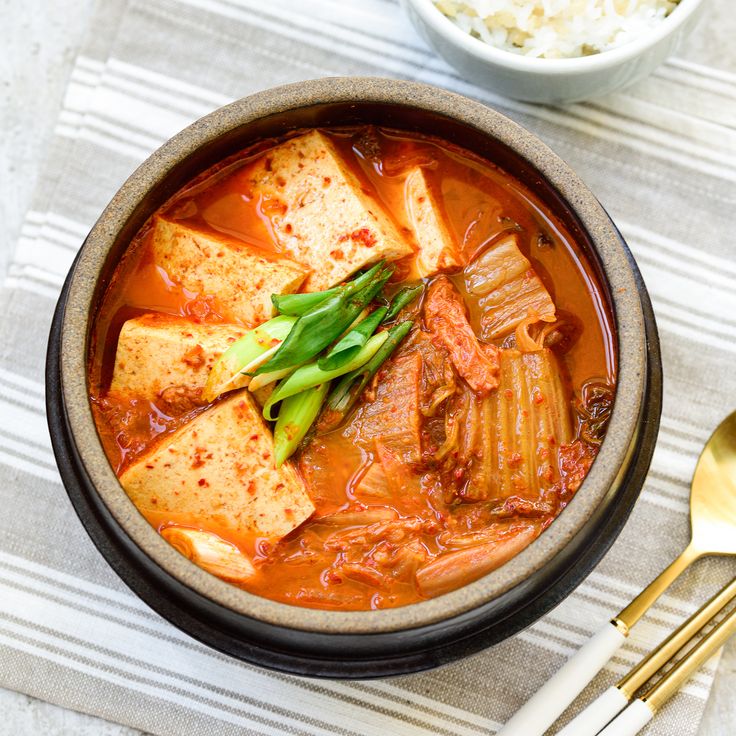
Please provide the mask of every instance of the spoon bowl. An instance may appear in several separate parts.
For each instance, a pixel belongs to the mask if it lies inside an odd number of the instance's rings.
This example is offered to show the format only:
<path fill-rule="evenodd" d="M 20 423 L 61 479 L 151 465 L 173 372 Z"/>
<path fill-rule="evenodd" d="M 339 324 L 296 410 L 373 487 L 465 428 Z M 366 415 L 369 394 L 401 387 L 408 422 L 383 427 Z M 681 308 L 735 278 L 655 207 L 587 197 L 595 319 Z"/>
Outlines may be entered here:
<path fill-rule="evenodd" d="M 699 556 L 736 554 L 736 411 L 721 422 L 706 443 L 698 461 L 693 477 L 690 503 L 692 536 L 691 545 Z"/>
<path fill-rule="evenodd" d="M 690 543 L 672 563 L 612 621 L 627 635 L 629 630 L 646 612 L 670 584 L 692 563 L 703 556 L 736 554 L 736 410 L 721 422 L 706 442 L 696 465 L 691 485 L 690 508 L 691 538 Z"/>

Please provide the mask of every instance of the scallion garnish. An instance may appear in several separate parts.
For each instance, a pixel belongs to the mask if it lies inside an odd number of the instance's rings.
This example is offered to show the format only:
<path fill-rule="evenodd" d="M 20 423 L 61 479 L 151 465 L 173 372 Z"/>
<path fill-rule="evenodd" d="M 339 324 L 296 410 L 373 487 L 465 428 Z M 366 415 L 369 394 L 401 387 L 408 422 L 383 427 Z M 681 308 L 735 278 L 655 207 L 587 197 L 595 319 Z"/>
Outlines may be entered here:
<path fill-rule="evenodd" d="M 386 332 L 379 334 L 386 334 L 387 338 L 373 356 L 360 367 L 344 375 L 330 396 L 327 404 L 331 410 L 342 416 L 348 412 L 383 363 L 389 358 L 403 338 L 407 335 L 413 324 L 409 319 L 392 327 Z"/>
<path fill-rule="evenodd" d="M 329 388 L 329 382 L 310 388 L 283 400 L 280 409 L 273 433 L 275 463 L 277 468 L 292 455 L 317 417 Z"/>
<path fill-rule="evenodd" d="M 401 310 L 413 301 L 420 295 L 424 288 L 422 284 L 414 286 L 404 287 L 397 292 L 393 298 L 387 313 L 383 322 L 389 322 L 397 316 Z"/>
<path fill-rule="evenodd" d="M 270 297 L 276 310 L 281 314 L 296 316 L 301 316 L 317 306 L 326 299 L 336 293 L 339 287 L 336 287 L 325 291 L 291 294 L 284 294 L 280 295 L 274 294 Z"/>
<path fill-rule="evenodd" d="M 276 387 L 263 408 L 263 417 L 270 421 L 275 421 L 272 411 L 273 406 L 280 401 L 312 387 L 332 380 L 361 367 L 371 359 L 389 337 L 389 332 L 382 332 L 372 336 L 353 358 L 334 370 L 326 371 L 320 369 L 316 361 L 302 366 L 296 370 Z"/>
<path fill-rule="evenodd" d="M 274 427 L 274 451 L 277 467 L 292 455 L 319 414 L 333 379 L 341 379 L 329 398 L 329 406 L 340 419 L 351 408 L 367 384 L 411 328 L 412 322 L 406 321 L 377 333 L 380 326 L 390 322 L 422 292 L 423 285 L 402 288 L 394 296 L 389 306 L 369 307 L 394 272 L 394 267 L 381 261 L 349 281 L 325 291 L 299 294 L 272 295 L 272 302 L 280 315 L 247 333 L 220 356 L 211 370 L 202 396 L 209 402 L 224 393 L 247 384 L 252 392 L 279 381 L 263 408 L 263 417 L 276 423 Z M 278 403 L 278 417 L 273 410 Z"/>
<path fill-rule="evenodd" d="M 330 349 L 326 355 L 318 360 L 318 366 L 323 370 L 332 370 L 339 367 L 356 355 L 382 322 L 388 311 L 386 307 L 380 307 L 372 312 L 354 327 Z"/>
<path fill-rule="evenodd" d="M 237 379 L 244 374 L 257 368 L 259 360 L 268 359 L 289 333 L 296 321 L 294 316 L 280 315 L 257 327 L 232 344 L 217 360 L 210 371 L 203 393 L 203 398 L 209 403 L 223 393 L 232 389 Z"/>
<path fill-rule="evenodd" d="M 337 288 L 335 293 L 298 318 L 285 340 L 273 356 L 255 371 L 254 375 L 298 366 L 312 359 L 345 331 L 360 313 L 373 299 L 393 273 L 393 266 L 388 266 L 382 261 L 357 278 Z"/>

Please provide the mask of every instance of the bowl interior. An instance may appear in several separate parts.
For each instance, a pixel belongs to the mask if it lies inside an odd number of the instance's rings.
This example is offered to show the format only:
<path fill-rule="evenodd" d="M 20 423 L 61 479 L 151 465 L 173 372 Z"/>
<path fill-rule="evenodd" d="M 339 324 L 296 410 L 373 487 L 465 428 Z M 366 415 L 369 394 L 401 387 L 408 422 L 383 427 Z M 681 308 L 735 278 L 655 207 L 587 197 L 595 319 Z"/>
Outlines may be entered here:
<path fill-rule="evenodd" d="M 237 613 L 283 627 L 325 633 L 388 632 L 427 625 L 456 616 L 502 596 L 539 572 L 575 538 L 608 496 L 622 472 L 636 440 L 646 366 L 643 317 L 634 276 L 624 248 L 604 210 L 574 173 L 539 140 L 497 112 L 460 96 L 423 85 L 379 79 L 333 79 L 302 83 L 264 92 L 221 109 L 195 123 L 155 152 L 121 188 L 89 235 L 72 276 L 62 329 L 61 374 L 67 419 L 79 457 L 103 502 L 131 540 L 166 572 L 202 596 Z M 395 609 L 360 612 L 339 612 L 304 609 L 260 598 L 213 577 L 183 558 L 158 535 L 128 499 L 106 459 L 92 418 L 87 394 L 86 365 L 91 327 L 97 304 L 129 242 L 150 215 L 189 181 L 219 161 L 263 138 L 277 137 L 297 128 L 368 123 L 436 135 L 494 162 L 525 184 L 559 217 L 585 253 L 596 273 L 613 314 L 618 344 L 618 382 L 616 400 L 607 435 L 596 461 L 576 496 L 545 533 L 506 565 L 473 583 L 435 599 Z"/>

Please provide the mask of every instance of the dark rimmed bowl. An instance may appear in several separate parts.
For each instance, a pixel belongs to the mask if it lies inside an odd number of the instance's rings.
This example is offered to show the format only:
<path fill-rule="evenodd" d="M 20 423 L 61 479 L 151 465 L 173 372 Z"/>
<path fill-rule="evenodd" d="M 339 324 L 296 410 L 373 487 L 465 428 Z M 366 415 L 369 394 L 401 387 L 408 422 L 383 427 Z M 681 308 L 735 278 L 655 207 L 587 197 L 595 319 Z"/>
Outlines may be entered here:
<path fill-rule="evenodd" d="M 103 556 L 135 593 L 177 627 L 201 641 L 242 660 L 292 673 L 355 678 L 393 675 L 425 669 L 462 657 L 507 638 L 545 614 L 584 579 L 617 537 L 641 489 L 653 453 L 661 406 L 661 369 L 657 331 L 648 295 L 627 246 L 598 201 L 569 167 L 533 135 L 492 109 L 453 93 L 420 84 L 375 78 L 336 78 L 302 82 L 258 93 L 213 112 L 172 138 L 135 171 L 110 202 L 88 236 L 68 276 L 55 313 L 47 358 L 47 411 L 53 447 L 65 487 L 82 522 Z M 295 128 L 368 123 L 435 134 L 489 159 L 533 189 L 558 216 L 580 244 L 597 273 L 613 313 L 618 344 L 618 386 L 609 429 L 598 456 L 577 495 L 544 534 L 507 564 L 472 584 L 432 600 L 391 610 L 344 612 L 303 609 L 257 597 L 213 577 L 181 556 L 148 524 L 125 494 L 104 454 L 91 413 L 87 382 L 88 343 L 96 307 L 125 249 L 146 219 L 182 186 L 211 165 L 263 138 L 279 136 Z"/>

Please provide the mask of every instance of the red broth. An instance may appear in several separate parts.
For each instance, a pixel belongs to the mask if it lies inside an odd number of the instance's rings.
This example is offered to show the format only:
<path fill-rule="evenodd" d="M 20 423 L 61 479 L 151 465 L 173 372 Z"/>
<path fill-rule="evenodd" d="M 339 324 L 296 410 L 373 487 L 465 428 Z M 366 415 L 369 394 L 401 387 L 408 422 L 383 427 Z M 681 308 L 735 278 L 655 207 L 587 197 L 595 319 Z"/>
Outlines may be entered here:
<path fill-rule="evenodd" d="M 438 182 L 443 214 L 467 262 L 508 231 L 517 233 L 519 246 L 555 302 L 561 326 L 556 343 L 551 346 L 570 396 L 569 409 L 576 427 L 576 440 L 561 456 L 561 481 L 537 504 L 500 505 L 484 501 L 468 502 L 449 492 L 447 478 L 431 465 L 417 466 L 386 458 L 390 479 L 366 489 L 365 477 L 376 458 L 360 441 L 360 430 L 346 431 L 354 416 L 335 430 L 312 432 L 294 459 L 316 507 L 315 515 L 278 543 L 256 538 L 240 538 L 193 518 L 147 512 L 148 521 L 159 530 L 173 522 L 216 533 L 250 556 L 261 574 L 243 587 L 267 598 L 309 607 L 352 610 L 399 606 L 425 599 L 429 595 L 421 583 L 423 566 L 452 552 L 447 568 L 456 560 L 468 563 L 452 574 L 436 563 L 431 571 L 443 577 L 430 594 L 438 594 L 473 580 L 485 570 L 473 560 L 479 549 L 492 556 L 502 546 L 512 555 L 543 531 L 562 509 L 579 486 L 598 448 L 611 406 L 616 373 L 613 325 L 602 289 L 581 250 L 558 217 L 527 187 L 489 162 L 442 140 L 400 131 L 365 127 L 325 130 L 365 186 L 375 194 L 400 227 L 404 227 L 404 175 L 410 166 L 428 166 Z M 190 293 L 152 262 L 149 231 L 144 227 L 132 242 L 103 299 L 96 318 L 89 362 L 90 395 L 98 428 L 108 458 L 118 474 L 164 437 L 207 408 L 203 406 L 180 413 L 156 402 L 108 393 L 118 336 L 124 320 L 148 312 L 162 312 L 202 322 L 224 322 L 216 295 Z M 262 203 L 249 197 L 245 182 L 249 166 L 268 149 L 260 145 L 257 152 L 246 151 L 211 169 L 168 202 L 162 211 L 206 231 L 223 233 L 269 251 L 280 251 Z M 473 327 L 479 328 L 478 304 L 465 292 L 461 275 L 450 275 L 465 301 Z"/>

